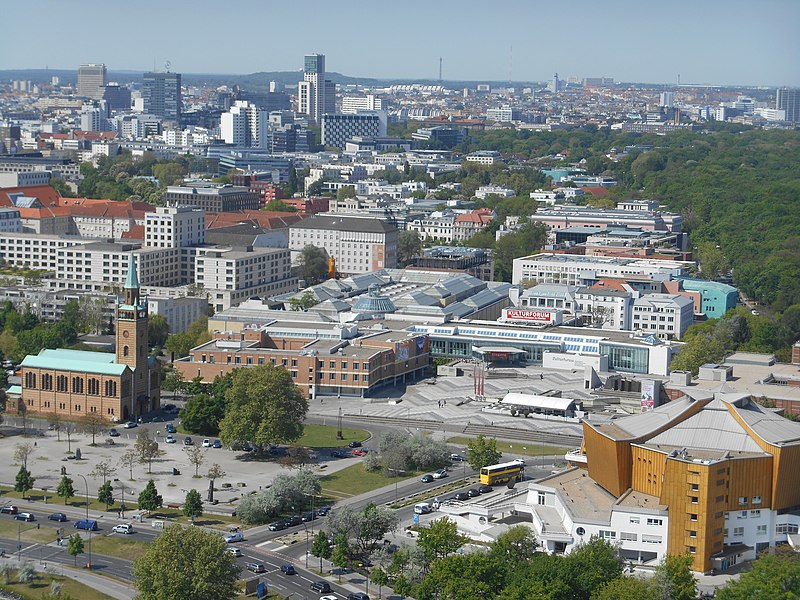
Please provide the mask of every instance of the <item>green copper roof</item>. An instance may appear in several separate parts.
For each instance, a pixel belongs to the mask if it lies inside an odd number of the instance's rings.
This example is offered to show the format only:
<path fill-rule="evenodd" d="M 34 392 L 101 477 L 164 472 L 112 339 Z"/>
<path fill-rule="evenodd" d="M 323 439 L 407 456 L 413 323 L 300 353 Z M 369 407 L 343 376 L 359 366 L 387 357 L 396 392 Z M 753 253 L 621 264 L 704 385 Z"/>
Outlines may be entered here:
<path fill-rule="evenodd" d="M 124 286 L 125 289 L 137 289 L 140 287 L 136 270 L 136 260 L 134 255 L 130 254 L 128 270 L 127 275 Z"/>
<path fill-rule="evenodd" d="M 6 391 L 7 396 L 8 395 L 21 396 L 22 392 L 22 388 L 21 385 L 11 385 Z"/>
<path fill-rule="evenodd" d="M 116 356 L 110 353 L 106 353 L 59 349 L 44 349 L 37 355 L 28 355 L 21 363 L 21 367 L 50 369 L 63 371 L 80 372 L 107 375 L 122 375 L 129 366 L 116 363 Z"/>

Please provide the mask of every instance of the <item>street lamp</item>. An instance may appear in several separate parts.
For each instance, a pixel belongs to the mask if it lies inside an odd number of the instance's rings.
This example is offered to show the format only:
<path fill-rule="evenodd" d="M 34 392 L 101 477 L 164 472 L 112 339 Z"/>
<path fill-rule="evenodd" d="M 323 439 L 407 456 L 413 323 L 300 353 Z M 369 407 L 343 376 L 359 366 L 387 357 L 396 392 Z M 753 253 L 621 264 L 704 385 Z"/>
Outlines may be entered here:
<path fill-rule="evenodd" d="M 87 568 L 91 570 L 92 566 L 91 551 L 92 529 L 88 524 L 89 516 L 89 499 L 88 482 L 85 476 L 81 474 L 76 474 L 82 478 L 85 484 L 86 500 L 86 509 L 85 513 L 87 524 L 87 529 L 89 533 L 88 554 L 88 559 Z"/>
<path fill-rule="evenodd" d="M 309 531 L 307 526 L 306 523 L 302 523 L 306 534 L 306 539 L 305 562 L 305 568 L 307 571 L 308 567 L 309 547 Z"/>
<path fill-rule="evenodd" d="M 17 547 L 18 555 L 18 560 L 21 564 L 21 523 L 22 522 L 18 523 L 18 543 Z M 35 527 L 39 530 L 40 526 L 38 523 Z M 33 526 L 26 528 L 26 531 L 30 529 L 33 529 Z"/>
<path fill-rule="evenodd" d="M 393 469 L 387 467 L 386 470 L 395 474 L 395 503 L 398 499 L 398 487 L 400 473 L 401 474 L 405 473 L 405 470 L 399 469 Z"/>
<path fill-rule="evenodd" d="M 311 493 L 303 493 L 304 496 L 310 496 L 311 498 L 311 517 L 310 521 L 311 525 L 311 533 L 313 536 L 313 522 L 316 516 L 315 514 L 314 507 L 314 500 L 316 496 L 315 494 Z"/>

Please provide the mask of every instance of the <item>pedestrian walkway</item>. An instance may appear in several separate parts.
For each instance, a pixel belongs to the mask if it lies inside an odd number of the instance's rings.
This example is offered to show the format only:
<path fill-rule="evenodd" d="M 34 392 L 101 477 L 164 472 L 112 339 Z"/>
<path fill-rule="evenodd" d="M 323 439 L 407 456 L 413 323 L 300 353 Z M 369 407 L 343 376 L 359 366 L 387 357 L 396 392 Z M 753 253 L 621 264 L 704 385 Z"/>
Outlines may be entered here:
<path fill-rule="evenodd" d="M 133 586 L 83 569 L 77 569 L 60 564 L 41 564 L 34 560 L 29 560 L 23 557 L 23 563 L 28 562 L 37 572 L 68 577 L 118 600 L 133 600 L 138 592 Z M 20 564 L 15 558 L 0 559 L 0 564 L 8 564 L 17 569 Z"/>

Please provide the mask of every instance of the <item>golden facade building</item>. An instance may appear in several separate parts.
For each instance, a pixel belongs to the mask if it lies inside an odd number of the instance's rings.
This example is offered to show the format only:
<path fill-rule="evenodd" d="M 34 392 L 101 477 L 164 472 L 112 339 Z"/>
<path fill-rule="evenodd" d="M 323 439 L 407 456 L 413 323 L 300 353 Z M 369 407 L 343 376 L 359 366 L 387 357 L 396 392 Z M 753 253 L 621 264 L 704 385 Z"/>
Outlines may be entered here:
<path fill-rule="evenodd" d="M 148 314 L 147 299 L 141 299 L 135 259 L 131 254 L 128 273 L 124 286 L 124 299 L 116 308 L 116 350 L 114 354 L 64 349 L 44 349 L 37 355 L 28 355 L 21 364 L 22 376 L 22 387 L 12 386 L 8 393 L 7 412 L 14 413 L 56 414 L 66 419 L 77 419 L 93 413 L 102 415 L 110 421 L 129 420 L 158 409 L 160 404 L 160 372 L 157 361 L 148 356 Z"/>

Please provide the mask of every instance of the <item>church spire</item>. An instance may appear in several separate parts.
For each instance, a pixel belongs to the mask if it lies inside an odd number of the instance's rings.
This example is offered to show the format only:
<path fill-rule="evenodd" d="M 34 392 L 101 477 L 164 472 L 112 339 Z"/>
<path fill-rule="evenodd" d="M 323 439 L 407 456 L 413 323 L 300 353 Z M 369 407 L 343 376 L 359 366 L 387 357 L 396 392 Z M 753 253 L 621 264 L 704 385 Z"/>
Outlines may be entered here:
<path fill-rule="evenodd" d="M 125 303 L 129 305 L 138 305 L 140 298 L 140 287 L 136 267 L 136 260 L 135 255 L 131 253 L 130 256 L 128 270 L 124 286 L 125 294 Z"/>

